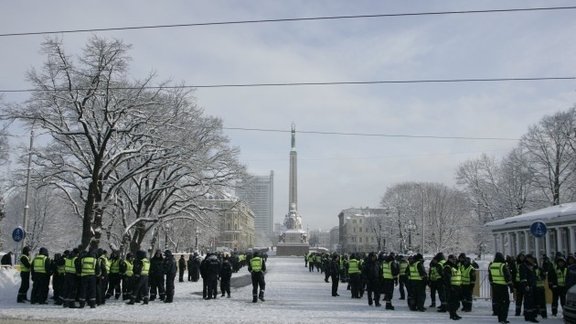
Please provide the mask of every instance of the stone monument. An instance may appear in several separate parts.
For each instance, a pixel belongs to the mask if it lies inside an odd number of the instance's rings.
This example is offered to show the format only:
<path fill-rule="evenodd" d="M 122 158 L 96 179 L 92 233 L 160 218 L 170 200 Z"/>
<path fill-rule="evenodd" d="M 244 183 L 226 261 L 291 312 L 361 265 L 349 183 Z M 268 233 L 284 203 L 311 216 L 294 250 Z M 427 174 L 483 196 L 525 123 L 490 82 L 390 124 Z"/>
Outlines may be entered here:
<path fill-rule="evenodd" d="M 284 256 L 294 255 L 297 256 L 302 256 L 308 253 L 309 247 L 307 232 L 303 230 L 302 221 L 301 217 L 297 209 L 297 154 L 295 144 L 295 125 L 292 123 L 291 136 L 290 167 L 289 174 L 289 205 L 288 212 L 285 216 L 284 223 L 286 230 L 280 235 L 278 244 L 277 245 L 277 255 Z"/>

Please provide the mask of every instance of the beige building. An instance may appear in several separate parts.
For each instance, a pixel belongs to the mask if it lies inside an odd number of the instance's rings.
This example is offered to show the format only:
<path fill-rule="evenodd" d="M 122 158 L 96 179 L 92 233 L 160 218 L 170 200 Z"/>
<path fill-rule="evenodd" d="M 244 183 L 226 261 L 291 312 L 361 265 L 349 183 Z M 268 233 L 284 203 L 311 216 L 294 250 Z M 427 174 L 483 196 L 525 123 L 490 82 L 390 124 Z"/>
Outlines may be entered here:
<path fill-rule="evenodd" d="M 217 219 L 216 225 L 218 229 L 215 246 L 219 248 L 224 247 L 234 250 L 245 250 L 254 247 L 255 239 L 255 215 L 246 202 L 228 198 L 222 199 L 209 199 L 205 202 L 216 210 L 212 212 Z"/>
<path fill-rule="evenodd" d="M 374 222 L 371 220 L 375 217 L 381 217 L 386 214 L 384 209 L 366 208 L 352 208 L 341 211 L 338 216 L 339 220 L 339 242 L 340 252 L 346 253 L 378 251 L 384 248 L 385 243 L 380 234 L 373 230 Z"/>

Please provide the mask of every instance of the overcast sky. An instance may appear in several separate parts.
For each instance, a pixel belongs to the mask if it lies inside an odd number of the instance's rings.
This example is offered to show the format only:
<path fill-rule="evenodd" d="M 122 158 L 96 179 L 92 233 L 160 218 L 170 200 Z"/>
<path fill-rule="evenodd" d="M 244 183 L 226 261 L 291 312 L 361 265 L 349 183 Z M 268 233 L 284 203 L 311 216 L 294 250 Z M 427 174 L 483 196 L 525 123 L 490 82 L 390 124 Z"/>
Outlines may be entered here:
<path fill-rule="evenodd" d="M 297 131 L 402 135 L 424 135 L 444 137 L 504 138 L 500 140 L 480 140 L 297 134 L 299 207 L 305 227 L 328 229 L 337 225 L 337 214 L 343 209 L 354 207 L 377 207 L 387 187 L 406 181 L 439 182 L 455 187 L 455 174 L 458 164 L 484 153 L 500 158 L 517 145 L 516 140 L 544 116 L 570 108 L 576 103 L 576 80 L 531 82 L 407 84 L 219 88 L 200 88 L 195 93 L 198 105 L 208 114 L 222 118 L 226 128 L 272 129 L 285 133 L 225 129 L 233 145 L 241 149 L 241 160 L 252 173 L 264 175 L 275 171 L 275 222 L 282 222 L 288 208 L 288 173 L 291 123 L 295 123 Z M 99 32 L 100 36 L 121 39 L 133 45 L 131 74 L 136 78 L 155 70 L 161 80 L 170 79 L 190 85 L 395 80 L 539 77 L 576 76 L 576 10 L 504 13 L 441 15 L 229 25 Z M 574 5 L 573 1 L 548 0 L 544 1 L 378 1 L 374 0 L 206 1 L 79 1 L 4 1 L 0 7 L 0 34 L 132 26 L 182 24 L 283 18 L 566 6 Z M 44 35 L 0 37 L 0 90 L 30 88 L 24 73 L 32 67 L 39 67 L 44 60 L 39 51 Z M 78 53 L 92 33 L 60 34 L 69 53 Z M 25 94 L 4 94 L 4 102 L 21 101 Z"/>

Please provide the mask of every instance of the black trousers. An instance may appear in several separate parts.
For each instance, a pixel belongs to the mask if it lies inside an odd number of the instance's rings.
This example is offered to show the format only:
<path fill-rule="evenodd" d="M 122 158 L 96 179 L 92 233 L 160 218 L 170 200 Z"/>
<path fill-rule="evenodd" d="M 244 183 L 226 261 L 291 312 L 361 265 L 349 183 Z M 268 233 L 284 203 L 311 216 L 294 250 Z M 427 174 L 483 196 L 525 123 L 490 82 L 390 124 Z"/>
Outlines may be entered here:
<path fill-rule="evenodd" d="M 61 273 L 55 273 L 52 278 L 53 294 L 55 304 L 60 305 L 62 304 L 64 297 L 63 288 L 64 286 L 65 274 Z"/>
<path fill-rule="evenodd" d="M 367 293 L 368 305 L 372 305 L 373 301 L 376 305 L 380 305 L 380 292 L 381 288 L 378 281 L 367 281 Z"/>
<path fill-rule="evenodd" d="M 173 300 L 175 288 L 174 282 L 175 280 L 175 274 L 171 275 L 167 275 L 166 278 L 166 290 L 165 295 L 166 293 L 165 300 L 165 301 L 170 302 L 174 301 Z M 160 296 L 162 297 L 162 293 Z"/>
<path fill-rule="evenodd" d="M 338 296 L 339 274 L 333 274 L 331 275 L 332 287 L 332 296 Z"/>
<path fill-rule="evenodd" d="M 508 285 L 504 285 L 492 284 L 492 304 L 494 308 L 494 312 L 498 317 L 498 322 L 502 322 L 507 321 L 508 314 L 510 302 L 509 298 L 508 289 Z"/>
<path fill-rule="evenodd" d="M 465 311 L 470 311 L 472 310 L 473 300 L 473 293 L 474 285 L 472 284 L 468 284 L 466 285 L 462 285 L 461 290 L 461 296 L 462 310 Z"/>
<path fill-rule="evenodd" d="M 408 279 L 407 280 L 407 276 L 403 275 L 400 275 L 399 278 L 399 289 L 400 297 L 401 299 L 405 299 L 406 297 L 405 287 Z"/>
<path fill-rule="evenodd" d="M 414 305 L 417 310 L 423 310 L 424 308 L 425 301 L 426 297 L 426 283 L 422 280 L 411 280 L 411 283 L 410 283 L 413 294 L 413 301 Z"/>
<path fill-rule="evenodd" d="M 251 272 L 252 289 L 253 287 L 252 292 L 253 298 L 257 298 L 259 292 L 262 296 L 265 290 L 265 280 L 264 273 L 262 272 Z"/>
<path fill-rule="evenodd" d="M 108 276 L 101 276 L 97 278 L 96 299 L 96 301 L 97 305 L 101 305 L 105 304 L 106 291 L 108 286 Z"/>
<path fill-rule="evenodd" d="M 349 275 L 349 281 L 351 292 L 351 297 L 354 298 L 360 298 L 361 294 L 360 291 L 362 288 L 362 279 L 360 274 L 356 273 Z"/>
<path fill-rule="evenodd" d="M 47 303 L 49 289 L 50 275 L 45 273 L 35 273 L 33 279 L 32 291 L 31 296 L 31 303 Z"/>
<path fill-rule="evenodd" d="M 231 276 L 224 276 L 220 278 L 220 286 L 221 292 L 223 296 L 226 294 L 229 296 L 230 296 L 230 290 Z"/>
<path fill-rule="evenodd" d="M 145 276 L 142 275 L 138 277 L 134 276 L 134 289 L 132 295 L 132 300 L 139 300 L 141 299 L 147 301 L 149 300 L 149 278 L 146 274 Z"/>
<path fill-rule="evenodd" d="M 184 269 L 182 268 L 183 269 L 179 269 L 179 282 L 183 282 L 184 281 L 183 277 L 184 279 Z"/>
<path fill-rule="evenodd" d="M 17 301 L 20 302 L 27 300 L 27 293 L 30 287 L 30 272 L 26 272 L 22 271 L 20 274 L 21 280 L 21 284 L 18 292 Z"/>
<path fill-rule="evenodd" d="M 155 274 L 151 276 L 149 276 L 150 286 L 150 300 L 154 300 L 158 295 L 161 300 L 164 300 L 166 293 L 165 294 L 164 283 L 164 275 L 162 274 Z"/>
<path fill-rule="evenodd" d="M 64 302 L 68 304 L 66 305 L 70 305 L 75 302 L 78 295 L 78 278 L 76 274 L 74 273 L 67 273 L 65 274 L 64 295 Z"/>
<path fill-rule="evenodd" d="M 216 298 L 217 298 L 217 287 L 218 281 L 217 277 L 209 277 L 207 280 L 207 299 Z"/>
<path fill-rule="evenodd" d="M 106 296 L 107 297 L 115 296 L 116 300 L 121 294 L 121 275 L 118 273 L 110 273 L 109 278 L 109 285 L 108 290 Z"/>
<path fill-rule="evenodd" d="M 459 286 L 455 286 L 451 285 L 448 287 L 446 287 L 446 294 L 448 306 L 448 310 L 450 314 L 451 317 L 455 315 L 459 307 L 461 298 L 461 287 Z"/>
<path fill-rule="evenodd" d="M 82 307 L 86 302 L 91 307 L 95 306 L 96 302 L 97 286 L 96 276 L 81 276 L 81 292 L 79 300 Z"/>
<path fill-rule="evenodd" d="M 525 293 L 523 285 L 519 282 L 514 283 L 515 289 L 515 297 L 514 295 L 515 301 L 515 306 L 516 304 L 515 311 L 515 315 L 520 317 Z"/>
<path fill-rule="evenodd" d="M 567 293 L 566 287 L 562 287 L 557 287 L 552 289 L 553 294 L 552 305 L 552 313 L 555 317 L 556 316 L 558 312 L 558 301 L 560 301 L 560 305 L 561 305 L 563 309 L 566 302 L 566 291 Z"/>
<path fill-rule="evenodd" d="M 394 284 L 394 280 L 392 279 L 384 279 L 382 285 L 382 289 L 384 296 L 384 300 L 387 304 L 391 304 L 392 298 L 393 300 Z"/>

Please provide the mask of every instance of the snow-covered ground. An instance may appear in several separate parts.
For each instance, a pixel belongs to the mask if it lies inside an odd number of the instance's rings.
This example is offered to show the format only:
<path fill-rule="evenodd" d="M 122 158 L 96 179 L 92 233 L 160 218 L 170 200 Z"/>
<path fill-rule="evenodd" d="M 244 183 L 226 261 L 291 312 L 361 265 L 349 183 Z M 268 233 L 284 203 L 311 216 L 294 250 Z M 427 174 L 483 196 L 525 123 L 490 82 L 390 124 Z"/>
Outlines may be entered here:
<path fill-rule="evenodd" d="M 133 322 L 144 323 L 411 323 L 415 324 L 454 323 L 446 313 L 438 313 L 434 310 L 423 312 L 410 312 L 405 302 L 398 300 L 399 294 L 395 294 L 394 303 L 396 310 L 392 311 L 368 306 L 366 298 L 360 299 L 351 299 L 344 283 L 339 286 L 339 297 L 331 297 L 331 283 L 325 283 L 323 275 L 316 272 L 310 273 L 304 266 L 302 258 L 270 257 L 267 264 L 268 272 L 266 276 L 266 302 L 251 303 L 251 285 L 232 289 L 232 298 L 219 298 L 215 300 L 203 300 L 201 296 L 201 283 L 177 282 L 174 303 L 168 305 L 155 300 L 148 305 L 127 305 L 121 301 L 109 300 L 106 305 L 95 309 L 67 309 L 52 305 L 16 304 L 16 297 L 20 279 L 18 274 L 13 270 L 3 270 L 0 274 L 0 323 L 79 323 Z M 464 318 L 458 323 L 497 323 L 496 317 L 491 316 L 490 301 L 475 301 L 472 313 L 459 313 Z M 511 309 L 510 323 L 524 323 L 523 317 L 514 317 Z M 561 318 L 549 318 L 542 323 L 562 323 Z M 248 276 L 244 267 L 235 277 Z"/>

